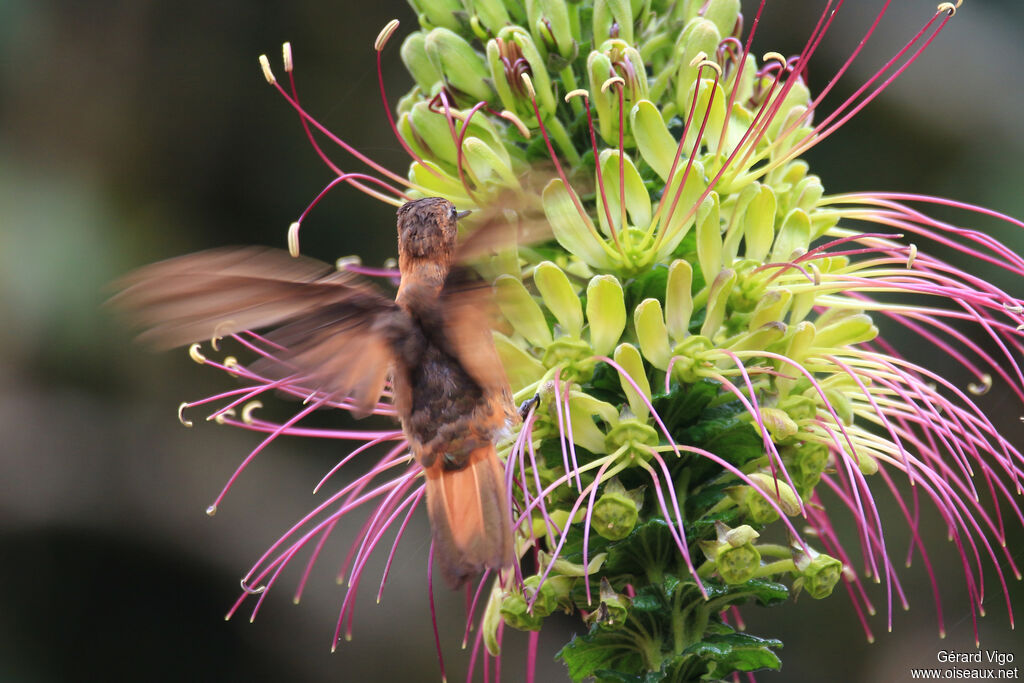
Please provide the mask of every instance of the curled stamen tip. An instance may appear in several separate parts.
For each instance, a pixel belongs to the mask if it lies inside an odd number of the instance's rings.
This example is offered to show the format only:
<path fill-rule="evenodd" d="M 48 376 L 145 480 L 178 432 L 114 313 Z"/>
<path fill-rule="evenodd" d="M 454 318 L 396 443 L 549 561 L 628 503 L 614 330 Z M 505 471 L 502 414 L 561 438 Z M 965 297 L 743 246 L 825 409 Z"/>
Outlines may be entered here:
<path fill-rule="evenodd" d="M 529 73 L 524 72 L 520 75 L 524 85 L 531 99 L 536 99 L 536 93 L 531 77 Z"/>
<path fill-rule="evenodd" d="M 398 262 L 396 258 L 392 257 L 384 260 L 384 268 L 390 269 L 394 269 L 398 267 Z"/>
<path fill-rule="evenodd" d="M 968 390 L 976 396 L 981 396 L 987 393 L 991 388 L 993 384 L 993 380 L 990 374 L 984 373 L 980 378 L 981 383 L 972 383 L 968 385 Z"/>
<path fill-rule="evenodd" d="M 607 91 L 611 87 L 616 84 L 621 87 L 625 87 L 625 80 L 620 76 L 615 75 L 609 78 L 602 83 L 601 90 L 602 93 Z"/>
<path fill-rule="evenodd" d="M 204 364 L 207 360 L 205 356 L 200 352 L 201 345 L 198 343 L 193 343 L 189 348 L 188 354 L 191 359 L 195 362 L 199 364 Z"/>
<path fill-rule="evenodd" d="M 290 42 L 287 41 L 282 44 L 282 58 L 285 72 L 288 73 L 292 72 L 293 68 L 292 50 Z"/>
<path fill-rule="evenodd" d="M 185 419 L 183 415 L 183 410 L 188 407 L 189 407 L 189 403 L 183 401 L 179 406 L 177 411 L 179 422 L 184 426 L 190 429 L 193 425 L 192 421 Z"/>
<path fill-rule="evenodd" d="M 248 402 L 242 409 L 241 414 L 242 421 L 246 424 L 252 424 L 253 420 L 252 416 L 252 412 L 256 409 L 262 408 L 263 406 L 262 402 L 258 400 Z"/>
<path fill-rule="evenodd" d="M 1011 303 L 1004 303 L 1003 307 L 1007 312 L 1021 314 L 1019 313 L 1024 313 L 1024 306 L 1017 302 Z"/>
<path fill-rule="evenodd" d="M 589 91 L 585 89 L 579 88 L 570 91 L 564 96 L 564 100 L 567 102 L 576 97 L 583 97 L 589 100 Z"/>
<path fill-rule="evenodd" d="M 710 68 L 716 72 L 720 78 L 722 74 L 722 69 L 720 65 L 716 62 L 706 59 L 699 62 L 698 67 L 706 67 Z"/>
<path fill-rule="evenodd" d="M 779 61 L 784 67 L 787 63 L 786 58 L 780 53 L 773 51 L 769 51 L 764 54 L 762 58 L 762 62 L 766 63 L 770 61 Z"/>
<path fill-rule="evenodd" d="M 385 46 L 401 23 L 396 19 L 391 19 L 380 31 L 374 42 L 374 47 L 375 51 L 380 52 Z"/>
<path fill-rule="evenodd" d="M 917 255 L 917 248 L 916 244 L 911 243 L 909 246 L 906 267 L 908 270 L 912 268 Z"/>
<path fill-rule="evenodd" d="M 335 263 L 336 269 L 340 271 L 345 270 L 350 266 L 358 266 L 362 264 L 361 258 L 357 255 L 351 255 L 338 258 Z"/>
<path fill-rule="evenodd" d="M 298 220 L 289 225 L 287 236 L 287 243 L 289 254 L 294 258 L 298 258 L 300 253 L 299 248 L 299 240 L 298 235 L 301 224 Z"/>
<path fill-rule="evenodd" d="M 205 513 L 207 516 L 212 517 L 216 515 L 217 509 L 216 504 L 212 504 L 206 508 Z"/>
<path fill-rule="evenodd" d="M 235 320 L 225 320 L 220 322 L 215 326 L 213 334 L 211 338 L 211 346 L 215 351 L 219 351 L 219 341 L 223 339 L 224 334 L 223 330 L 235 324 Z"/>
<path fill-rule="evenodd" d="M 950 2 L 946 2 L 940 3 L 937 7 L 937 12 L 946 12 L 950 17 L 954 16 L 957 10 L 962 4 L 962 0 L 956 0 L 956 3 Z"/>
<path fill-rule="evenodd" d="M 212 415 L 207 418 L 208 421 L 212 419 L 214 421 L 219 425 L 223 425 L 228 417 L 233 417 L 237 414 L 234 409 L 229 409 Z"/>
<path fill-rule="evenodd" d="M 708 56 L 704 51 L 699 51 L 691 60 L 689 63 L 689 66 L 696 67 L 703 62 L 707 60 Z"/>
<path fill-rule="evenodd" d="M 270 64 L 268 57 L 264 54 L 259 55 L 259 62 L 264 76 L 268 83 L 272 85 L 276 84 L 276 78 L 273 73 Z"/>
<path fill-rule="evenodd" d="M 504 110 L 498 115 L 502 118 L 508 121 L 514 125 L 523 137 L 529 139 L 531 134 L 528 128 L 518 116 L 509 110 Z"/>
<path fill-rule="evenodd" d="M 249 587 L 247 583 L 247 577 L 243 577 L 240 581 L 240 585 L 242 590 L 246 593 L 252 595 L 258 595 L 262 593 L 266 590 L 266 586 L 262 585 L 255 587 Z"/>
<path fill-rule="evenodd" d="M 236 369 L 239 365 L 238 359 L 233 356 L 228 356 L 224 358 L 222 363 L 227 369 L 232 370 Z"/>

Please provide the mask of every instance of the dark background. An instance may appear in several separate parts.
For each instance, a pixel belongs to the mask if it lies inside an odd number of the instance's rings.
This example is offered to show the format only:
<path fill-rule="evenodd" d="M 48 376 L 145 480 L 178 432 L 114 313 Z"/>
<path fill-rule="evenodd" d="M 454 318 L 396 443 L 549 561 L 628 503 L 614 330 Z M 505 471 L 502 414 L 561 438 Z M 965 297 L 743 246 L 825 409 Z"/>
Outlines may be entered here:
<path fill-rule="evenodd" d="M 101 307 L 109 280 L 143 263 L 217 244 L 284 244 L 286 227 L 331 177 L 307 145 L 297 119 L 262 78 L 255 57 L 265 51 L 278 66 L 281 41 L 293 41 L 303 103 L 332 130 L 402 174 L 407 162 L 389 132 L 376 91 L 372 43 L 381 25 L 395 16 L 404 22 L 384 56 L 391 103 L 411 86 L 398 57 L 398 43 L 416 24 L 410 8 L 397 0 L 368 3 L 268 2 L 0 1 L 0 6 L 0 315 L 0 644 L 0 681 L 155 680 L 438 680 L 426 602 L 426 522 L 418 518 L 407 532 L 381 606 L 374 605 L 372 578 L 357 609 L 355 639 L 330 655 L 329 646 L 343 592 L 331 579 L 353 529 L 339 528 L 299 608 L 288 601 L 297 569 L 270 595 L 257 622 L 221 619 L 237 594 L 239 578 L 270 542 L 317 502 L 310 489 L 340 456 L 339 444 L 280 439 L 242 477 L 213 520 L 202 513 L 240 460 L 259 441 L 254 435 L 201 423 L 187 431 L 175 420 L 176 405 L 228 387 L 228 379 L 191 363 L 183 352 L 148 354 Z M 830 192 L 876 189 L 938 193 L 1024 217 L 1022 186 L 1024 11 L 1016 0 L 967 2 L 932 48 L 892 89 L 809 157 Z M 746 614 L 752 632 L 783 639 L 784 673 L 758 676 L 761 681 L 909 681 L 908 667 L 933 665 L 938 649 L 974 649 L 959 562 L 939 527 L 929 545 L 944 592 L 949 639 L 937 639 L 930 593 L 919 564 L 903 574 L 913 610 L 897 613 L 895 633 L 886 634 L 884 616 L 871 620 L 877 643 L 868 646 L 844 595 Z M 326 259 L 357 252 L 376 265 L 393 253 L 393 209 L 344 188 L 320 204 L 303 228 L 303 250 Z M 932 14 L 934 1 L 902 0 L 896 6 L 836 94 L 855 88 Z M 755 51 L 798 52 L 821 2 L 789 0 L 769 3 Z M 879 3 L 858 0 L 845 7 L 810 70 L 811 89 L 822 86 L 852 49 Z M 988 574 L 981 646 L 1024 655 L 1009 624 L 994 575 Z M 460 652 L 462 597 L 438 590 L 450 680 L 464 678 L 464 653 Z M 564 680 L 564 669 L 551 659 L 577 622 L 565 619 L 544 632 L 539 681 Z M 1022 443 L 1019 409 L 998 387 L 985 400 L 1013 442 Z M 523 638 L 511 637 L 505 679 L 521 680 Z M 1020 231 L 985 220 L 974 223 L 1022 249 Z M 906 552 L 900 519 L 894 519 L 890 543 L 894 559 Z M 999 275 L 1000 281 L 1019 297 L 1021 280 Z M 931 364 L 965 382 L 942 358 Z M 1020 528 L 1009 541 L 1020 562 Z M 872 595 L 884 614 L 884 590 Z"/>

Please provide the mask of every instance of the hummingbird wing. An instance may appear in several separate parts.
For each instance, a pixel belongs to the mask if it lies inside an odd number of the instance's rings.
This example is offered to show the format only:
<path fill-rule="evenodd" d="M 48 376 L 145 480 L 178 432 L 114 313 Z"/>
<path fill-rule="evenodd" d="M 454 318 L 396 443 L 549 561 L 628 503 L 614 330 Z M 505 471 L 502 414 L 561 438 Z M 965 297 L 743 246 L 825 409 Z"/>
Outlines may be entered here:
<path fill-rule="evenodd" d="M 361 411 L 369 411 L 378 400 L 385 383 L 396 343 L 408 334 L 412 324 L 408 315 L 376 288 L 321 261 L 305 257 L 294 258 L 282 250 L 250 247 L 210 250 L 149 265 L 130 274 L 114 285 L 120 290 L 108 303 L 127 312 L 143 329 L 138 339 L 159 348 L 169 348 L 244 331 L 272 328 L 266 339 L 277 346 L 272 358 L 257 362 L 250 370 L 273 378 L 298 373 L 298 383 L 334 396 L 351 396 Z"/>

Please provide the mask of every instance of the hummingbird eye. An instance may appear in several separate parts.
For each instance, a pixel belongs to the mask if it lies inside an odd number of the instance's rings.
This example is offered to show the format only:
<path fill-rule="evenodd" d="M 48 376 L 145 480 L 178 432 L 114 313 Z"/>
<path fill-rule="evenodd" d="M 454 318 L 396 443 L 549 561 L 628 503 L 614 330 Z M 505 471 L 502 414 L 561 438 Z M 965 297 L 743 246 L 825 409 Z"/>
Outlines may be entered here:
<path fill-rule="evenodd" d="M 456 208 L 453 204 L 450 211 L 450 216 L 452 220 L 456 220 L 458 217 L 458 213 Z"/>

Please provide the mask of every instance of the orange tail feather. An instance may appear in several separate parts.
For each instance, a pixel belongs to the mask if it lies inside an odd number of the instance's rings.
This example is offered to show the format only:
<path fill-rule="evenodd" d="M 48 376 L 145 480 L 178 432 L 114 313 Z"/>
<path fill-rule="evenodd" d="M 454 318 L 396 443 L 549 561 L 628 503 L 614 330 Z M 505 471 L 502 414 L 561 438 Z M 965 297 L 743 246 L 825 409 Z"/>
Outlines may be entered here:
<path fill-rule="evenodd" d="M 467 467 L 457 470 L 444 470 L 439 457 L 435 465 L 426 469 L 426 496 L 436 555 L 444 579 L 450 587 L 457 588 L 485 568 L 499 570 L 512 564 L 512 547 L 509 516 L 505 503 L 503 473 L 493 445 L 489 445 L 472 452 Z"/>

